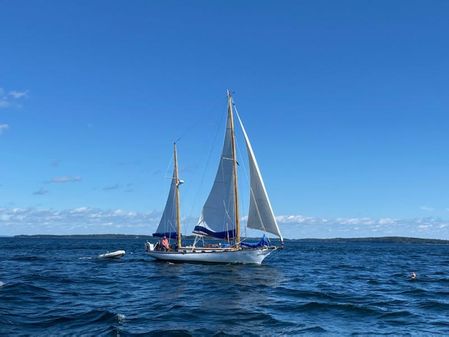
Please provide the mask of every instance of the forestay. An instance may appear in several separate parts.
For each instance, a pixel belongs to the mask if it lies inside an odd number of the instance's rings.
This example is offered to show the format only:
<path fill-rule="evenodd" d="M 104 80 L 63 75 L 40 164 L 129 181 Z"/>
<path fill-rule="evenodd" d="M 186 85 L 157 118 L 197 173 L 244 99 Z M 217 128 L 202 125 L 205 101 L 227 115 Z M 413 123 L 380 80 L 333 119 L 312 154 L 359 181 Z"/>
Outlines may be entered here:
<path fill-rule="evenodd" d="M 164 210 L 163 214 L 156 232 L 152 234 L 156 237 L 161 237 L 166 236 L 169 238 L 177 238 L 176 212 L 176 190 L 177 186 L 176 167 L 173 172 L 172 183 L 171 181 L 170 189 L 167 201 Z"/>
<path fill-rule="evenodd" d="M 204 235 L 229 240 L 234 238 L 236 234 L 235 217 L 235 202 L 233 165 L 232 142 L 231 113 L 232 113 L 231 106 L 229 106 L 225 138 L 222 153 L 214 183 L 210 193 L 205 203 L 198 223 L 194 230 L 194 234 Z"/>
<path fill-rule="evenodd" d="M 250 202 L 247 225 L 248 228 L 256 229 L 274 234 L 279 237 L 282 241 L 283 239 L 273 212 L 271 205 L 259 168 L 249 139 L 238 112 L 236 111 L 237 116 L 244 135 L 248 154 L 250 173 Z"/>

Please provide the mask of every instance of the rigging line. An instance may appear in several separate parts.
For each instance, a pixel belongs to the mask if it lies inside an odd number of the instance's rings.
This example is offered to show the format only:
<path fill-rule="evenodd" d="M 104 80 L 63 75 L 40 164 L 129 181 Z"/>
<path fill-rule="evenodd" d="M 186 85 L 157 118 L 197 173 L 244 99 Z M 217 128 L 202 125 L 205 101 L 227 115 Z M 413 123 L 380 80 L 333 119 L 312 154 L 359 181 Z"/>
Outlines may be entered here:
<path fill-rule="evenodd" d="M 259 204 L 258 206 L 257 200 L 255 196 L 254 191 L 251 185 L 250 176 L 249 179 L 249 188 L 250 194 L 249 192 L 250 202 L 252 199 L 256 208 L 257 213 L 260 223 L 262 224 L 263 230 L 264 231 L 266 232 L 266 228 L 259 209 Z M 244 166 L 244 171 L 247 178 L 248 180 L 248 174 L 245 167 Z M 246 228 L 248 227 L 249 209 L 248 211 L 247 225 Z M 248 164 L 250 164 L 249 162 L 248 160 Z M 248 154 L 249 156 L 249 151 Z"/>
<path fill-rule="evenodd" d="M 246 165 L 240 165 L 239 167 L 243 167 L 244 176 L 248 185 L 250 191 L 251 193 L 251 186 L 250 177 L 246 168 Z M 237 149 L 239 154 L 242 153 L 244 152 L 240 150 L 238 141 L 236 143 Z M 245 228 L 245 237 L 247 233 L 248 222 L 248 215 Z M 240 198 L 242 209 L 246 209 L 244 208 L 244 202 L 243 198 Z M 234 108 L 235 112 L 239 115 L 239 114 L 236 106 L 234 102 Z M 243 164 L 243 157 L 241 157 L 242 163 Z M 248 214 L 249 216 L 249 208 L 248 210 Z"/>
<path fill-rule="evenodd" d="M 250 197 L 252 196 L 253 198 L 259 220 L 261 222 L 263 229 L 264 232 L 266 232 L 266 227 L 263 220 L 259 210 L 259 206 L 255 197 L 254 192 L 250 183 Z M 241 122 L 240 115 L 236 107 L 235 106 L 235 110 L 237 114 L 237 116 L 241 125 L 241 127 L 243 127 L 242 120 Z M 253 161 L 253 163 L 257 168 L 257 164 L 255 161 L 254 152 L 252 157 Z M 248 148 L 248 156 L 250 156 L 250 152 Z M 248 136 L 246 135 L 245 140 L 245 142 Z M 247 147 L 250 146 L 247 142 Z M 263 181 L 262 184 L 263 186 Z"/>
<path fill-rule="evenodd" d="M 163 176 L 164 179 L 168 179 L 173 180 L 173 175 L 168 176 L 167 172 L 169 171 L 173 160 L 173 158 L 172 157 L 169 161 L 164 173 Z M 164 203 L 164 208 L 162 209 L 162 213 L 160 221 L 158 225 L 158 228 L 161 223 L 162 219 L 164 218 L 165 212 L 165 208 L 167 205 L 167 201 L 165 205 Z M 165 223 L 162 226 L 166 229 L 168 228 L 169 224 Z M 171 189 L 171 185 L 170 184 L 169 197 L 170 195 Z M 172 211 L 173 213 L 173 208 Z M 169 213 L 168 215 L 170 215 Z M 157 232 L 157 229 L 156 230 Z"/>
<path fill-rule="evenodd" d="M 182 139 L 193 129 L 199 126 L 204 125 L 204 120 L 203 116 L 200 115 L 200 116 L 196 118 L 196 120 L 191 121 L 187 128 L 185 128 L 183 133 L 177 138 L 175 142 L 177 142 Z M 210 107 L 201 110 L 206 112 L 211 111 L 216 111 L 217 107 L 218 107 L 217 102 L 215 102 L 207 105 Z"/>
<path fill-rule="evenodd" d="M 167 166 L 164 173 L 164 179 L 173 179 L 173 172 L 168 177 L 168 173 L 171 167 L 173 167 L 172 162 L 173 164 L 173 160 L 172 156 L 171 156 Z"/>
<path fill-rule="evenodd" d="M 229 219 L 225 219 L 225 226 L 226 224 L 225 230 L 227 233 L 229 233 L 229 222 L 231 222 L 233 221 L 230 215 L 229 214 L 228 209 L 227 209 L 225 201 L 223 199 L 224 210 L 225 208 L 225 213 L 224 217 L 226 218 L 227 217 Z M 229 234 L 228 234 L 227 235 L 227 241 L 230 242 L 229 238 Z M 226 221 L 229 220 L 231 221 Z"/>
<path fill-rule="evenodd" d="M 191 208 L 189 213 L 189 217 L 191 218 L 193 213 L 193 211 L 197 204 L 199 194 L 204 184 L 204 182 L 207 170 L 208 169 L 210 164 L 213 151 L 216 148 L 217 144 L 217 140 L 220 130 L 222 116 L 221 112 L 220 114 L 217 114 L 217 119 L 214 124 L 215 124 L 215 131 L 212 142 L 209 142 L 210 145 L 206 160 L 206 164 L 201 176 L 200 182 L 195 194 Z"/>
<path fill-rule="evenodd" d="M 175 140 L 175 143 L 179 142 L 182 139 L 186 136 L 189 132 L 200 124 L 200 120 L 199 119 L 193 123 L 191 123 L 189 127 L 187 127 L 185 131 Z"/>
<path fill-rule="evenodd" d="M 196 118 L 198 119 L 189 125 L 181 135 L 175 141 L 175 143 L 179 142 L 182 139 L 193 129 L 197 127 L 198 125 L 202 124 L 203 118 Z M 198 199 L 198 195 L 200 191 L 203 184 L 205 173 L 205 171 L 203 171 L 203 175 L 201 179 L 199 187 L 196 192 L 193 201 L 192 205 L 188 214 L 188 219 L 192 218 L 193 210 L 196 205 L 196 200 Z M 217 104 L 212 104 L 210 108 L 205 109 L 205 111 L 211 111 L 209 110 L 215 111 L 217 106 Z M 206 167 L 207 167 L 210 161 L 211 153 L 213 148 L 211 146 L 207 159 Z M 187 226 L 183 226 L 183 230 L 187 236 Z M 218 133 L 218 129 L 217 127 L 216 133 L 214 139 L 217 137 Z M 189 191 L 187 194 L 190 195 Z M 217 124 L 216 122 L 217 126 L 218 128 L 218 122 Z"/>

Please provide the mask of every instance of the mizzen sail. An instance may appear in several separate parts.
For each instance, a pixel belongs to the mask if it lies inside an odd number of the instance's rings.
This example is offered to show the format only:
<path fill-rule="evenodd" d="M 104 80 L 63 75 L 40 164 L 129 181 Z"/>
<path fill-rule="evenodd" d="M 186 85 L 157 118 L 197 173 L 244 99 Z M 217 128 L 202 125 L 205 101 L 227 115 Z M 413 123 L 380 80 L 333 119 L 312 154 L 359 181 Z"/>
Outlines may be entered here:
<path fill-rule="evenodd" d="M 169 238 L 177 238 L 177 214 L 176 195 L 178 182 L 177 173 L 177 169 L 175 165 L 169 193 L 165 207 L 158 227 L 155 233 L 152 235 L 156 237 L 161 237 L 165 236 Z"/>

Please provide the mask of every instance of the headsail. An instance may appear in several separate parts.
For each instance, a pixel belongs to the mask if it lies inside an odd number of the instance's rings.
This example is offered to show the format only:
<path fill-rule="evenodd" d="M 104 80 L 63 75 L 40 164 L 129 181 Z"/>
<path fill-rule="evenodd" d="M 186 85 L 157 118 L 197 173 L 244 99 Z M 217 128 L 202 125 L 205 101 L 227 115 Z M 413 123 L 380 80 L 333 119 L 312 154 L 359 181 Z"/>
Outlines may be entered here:
<path fill-rule="evenodd" d="M 236 232 L 235 198 L 234 181 L 235 178 L 233 168 L 234 163 L 232 147 L 233 136 L 232 133 L 232 107 L 228 105 L 228 114 L 225 138 L 218 169 L 212 189 L 203 207 L 201 215 L 198 223 L 194 230 L 194 234 L 204 235 L 229 240 L 235 238 Z"/>
<path fill-rule="evenodd" d="M 177 238 L 177 231 L 179 230 L 177 225 L 178 221 L 179 214 L 177 210 L 177 204 L 176 200 L 177 188 L 180 182 L 177 176 L 176 153 L 175 151 L 175 166 L 173 171 L 173 175 L 170 187 L 169 195 L 158 227 L 155 233 L 152 235 L 156 237 L 161 237 L 165 236 L 169 238 Z"/>
<path fill-rule="evenodd" d="M 270 201 L 261 175 L 252 147 L 245 129 L 237 111 L 236 114 L 243 132 L 246 144 L 248 155 L 250 171 L 250 203 L 248 216 L 247 227 L 271 233 L 276 235 L 283 241 L 282 235 L 280 231 L 272 209 Z"/>

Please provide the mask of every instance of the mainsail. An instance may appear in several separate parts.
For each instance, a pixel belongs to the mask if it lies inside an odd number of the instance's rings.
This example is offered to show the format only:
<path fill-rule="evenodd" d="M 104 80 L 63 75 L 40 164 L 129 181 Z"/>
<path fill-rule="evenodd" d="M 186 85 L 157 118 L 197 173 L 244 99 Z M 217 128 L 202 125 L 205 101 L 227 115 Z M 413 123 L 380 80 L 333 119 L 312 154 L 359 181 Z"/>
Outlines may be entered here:
<path fill-rule="evenodd" d="M 176 153 L 175 151 L 175 166 L 173 171 L 173 175 L 170 187 L 169 195 L 158 227 L 155 233 L 152 235 L 156 237 L 161 237 L 165 236 L 169 238 L 177 238 L 177 215 L 178 217 L 176 200 L 177 186 L 180 182 L 177 176 Z"/>
<path fill-rule="evenodd" d="M 228 105 L 228 114 L 225 138 L 222 153 L 214 183 L 209 195 L 203 207 L 201 215 L 198 223 L 194 229 L 194 233 L 202 235 L 207 235 L 212 237 L 230 240 L 236 237 L 236 220 L 234 180 L 235 179 L 233 166 L 234 164 L 232 144 L 233 140 L 232 120 L 232 107 Z"/>
<path fill-rule="evenodd" d="M 219 166 L 212 189 L 203 208 L 199 221 L 194 230 L 195 234 L 203 235 L 230 240 L 234 238 L 238 245 L 240 240 L 238 217 L 238 201 L 235 144 L 234 136 L 233 109 L 232 97 L 228 91 L 228 114 L 225 138 Z M 243 133 L 245 139 L 250 170 L 250 203 L 248 216 L 247 227 L 274 234 L 283 240 L 270 203 L 258 165 L 249 139 L 240 117 L 236 111 Z"/>
<path fill-rule="evenodd" d="M 262 177 L 250 142 L 247 134 L 237 110 L 236 109 L 236 114 L 243 132 L 247 148 L 250 171 L 250 203 L 248 216 L 247 227 L 271 233 L 278 236 L 282 241 L 283 239 L 273 212 L 271 205 Z"/>

